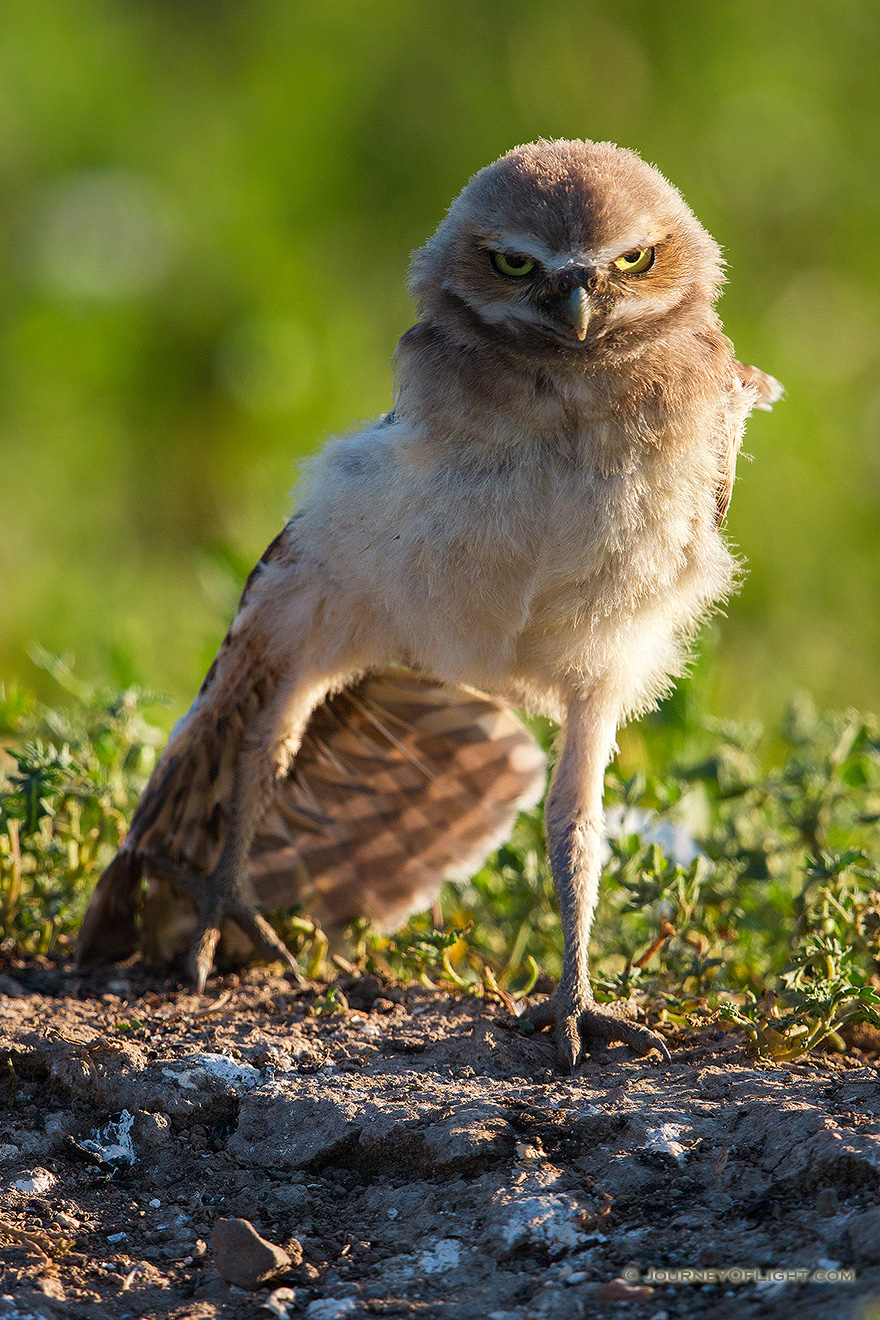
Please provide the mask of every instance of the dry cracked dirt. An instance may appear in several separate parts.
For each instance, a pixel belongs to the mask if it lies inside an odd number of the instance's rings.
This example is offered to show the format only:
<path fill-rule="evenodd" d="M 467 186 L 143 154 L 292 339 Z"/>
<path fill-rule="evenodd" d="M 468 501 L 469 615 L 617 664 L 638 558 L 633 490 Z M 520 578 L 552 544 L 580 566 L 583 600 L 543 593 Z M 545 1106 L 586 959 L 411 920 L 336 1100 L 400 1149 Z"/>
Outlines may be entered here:
<path fill-rule="evenodd" d="M 816 1058 L 784 1066 L 758 1065 L 739 1038 L 718 1030 L 670 1038 L 672 1064 L 606 1046 L 570 1078 L 557 1072 L 549 1037 L 520 1032 L 499 1006 L 422 987 L 389 987 L 370 975 L 342 982 L 349 1008 L 329 1013 L 326 999 L 264 969 L 219 979 L 201 999 L 137 966 L 84 976 L 45 962 L 7 962 L 0 977 L 0 1313 L 3 1320 L 256 1317 L 350 1320 L 372 1316 L 414 1316 L 429 1320 L 548 1320 L 552 1317 L 734 1320 L 880 1317 L 880 1072 L 868 1054 Z"/>

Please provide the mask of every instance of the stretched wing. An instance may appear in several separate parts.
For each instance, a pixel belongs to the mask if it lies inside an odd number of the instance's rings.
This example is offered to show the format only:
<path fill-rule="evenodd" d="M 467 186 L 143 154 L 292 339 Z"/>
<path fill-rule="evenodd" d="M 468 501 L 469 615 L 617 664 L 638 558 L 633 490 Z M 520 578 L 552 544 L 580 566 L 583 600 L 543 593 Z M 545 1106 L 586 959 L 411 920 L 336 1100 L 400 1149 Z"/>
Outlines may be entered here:
<path fill-rule="evenodd" d="M 753 401 L 750 408 L 758 410 L 771 410 L 774 403 L 780 399 L 784 391 L 779 381 L 754 366 L 746 365 L 734 360 L 733 369 L 742 387 L 751 388 Z M 737 458 L 742 444 L 741 424 L 730 427 L 727 445 L 721 457 L 721 469 L 719 485 L 716 491 L 716 526 L 720 526 L 726 516 L 732 496 Z"/>
<path fill-rule="evenodd" d="M 483 695 L 462 687 L 453 688 L 405 671 L 390 671 L 368 678 L 332 698 L 314 713 L 300 751 L 261 823 L 251 855 L 251 876 L 262 905 L 273 909 L 301 897 L 324 925 L 342 925 L 361 915 L 388 929 L 400 923 L 414 910 L 429 903 L 444 879 L 466 877 L 479 867 L 488 852 L 508 836 L 517 812 L 539 798 L 545 782 L 545 761 L 539 747 L 508 709 Z"/>
<path fill-rule="evenodd" d="M 301 903 L 327 926 L 340 926 L 361 915 L 388 929 L 402 922 L 411 911 L 429 904 L 444 879 L 468 875 L 509 833 L 518 811 L 538 800 L 544 787 L 546 762 L 536 742 L 507 708 L 481 694 L 399 670 L 371 675 L 327 700 L 313 714 L 300 747 L 260 823 L 251 852 L 250 875 L 260 905 L 270 910 Z M 210 720 L 196 712 L 170 744 L 139 805 L 126 841 L 97 886 L 79 938 L 78 961 L 82 968 L 125 956 L 142 943 L 153 957 L 169 960 L 187 947 L 196 920 L 191 901 L 170 893 L 167 882 L 153 876 L 147 903 L 140 914 L 141 879 L 151 873 L 150 857 L 163 857 L 205 876 L 217 861 L 228 821 L 234 771 L 244 729 L 265 696 L 268 680 L 263 665 L 244 665 L 221 710 L 212 702 Z M 231 949 L 237 936 L 227 926 L 223 938 Z"/>

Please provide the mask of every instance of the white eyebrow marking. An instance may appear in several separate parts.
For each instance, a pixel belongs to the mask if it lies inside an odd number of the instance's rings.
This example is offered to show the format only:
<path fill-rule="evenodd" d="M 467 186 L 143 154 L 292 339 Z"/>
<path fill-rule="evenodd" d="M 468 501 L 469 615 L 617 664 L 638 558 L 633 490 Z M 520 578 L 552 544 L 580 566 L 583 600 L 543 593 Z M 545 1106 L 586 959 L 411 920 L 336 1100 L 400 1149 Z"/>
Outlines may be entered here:
<path fill-rule="evenodd" d="M 478 307 L 471 307 L 478 317 L 487 324 L 501 324 L 512 328 L 519 325 L 542 325 L 546 324 L 545 318 L 527 303 L 516 302 L 495 304 L 489 303 L 483 303 Z"/>
<path fill-rule="evenodd" d="M 554 268 L 559 259 L 559 254 L 551 249 L 534 234 L 522 232 L 496 232 L 483 235 L 481 242 L 487 250 L 518 253 L 533 259 L 549 270 Z"/>
<path fill-rule="evenodd" d="M 591 265 L 598 267 L 610 264 L 618 257 L 626 253 L 656 246 L 668 236 L 668 230 L 642 222 L 641 227 L 624 234 L 612 244 L 596 249 L 575 248 L 563 251 L 549 246 L 533 233 L 522 231 L 496 231 L 482 236 L 481 244 L 491 251 L 511 251 L 531 258 L 538 262 L 548 271 L 562 271 L 573 266 Z"/>
<path fill-rule="evenodd" d="M 628 253 L 655 247 L 669 235 L 665 229 L 642 229 L 631 231 L 613 244 L 597 252 L 597 257 L 604 262 L 610 263 L 619 257 Z"/>

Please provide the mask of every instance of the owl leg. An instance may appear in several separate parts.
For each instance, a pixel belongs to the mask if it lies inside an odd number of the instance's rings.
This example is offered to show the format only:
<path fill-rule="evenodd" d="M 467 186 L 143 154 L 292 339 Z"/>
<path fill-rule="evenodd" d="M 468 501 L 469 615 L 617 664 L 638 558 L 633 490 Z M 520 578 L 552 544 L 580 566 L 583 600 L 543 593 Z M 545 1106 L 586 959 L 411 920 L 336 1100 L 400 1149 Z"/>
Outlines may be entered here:
<path fill-rule="evenodd" d="M 319 686 L 299 687 L 292 696 L 289 683 L 279 691 L 254 720 L 243 741 L 235 771 L 228 830 L 216 867 L 208 875 L 198 876 L 160 856 L 147 858 L 149 867 L 195 901 L 199 919 L 185 966 L 197 992 L 202 994 L 213 963 L 224 920 L 232 920 L 254 944 L 258 955 L 270 961 L 282 960 L 298 976 L 297 964 L 289 949 L 257 909 L 257 899 L 248 875 L 249 855 L 257 827 L 274 794 L 276 780 L 286 769 L 300 742 L 311 713 L 325 695 L 330 685 L 325 681 Z"/>
<path fill-rule="evenodd" d="M 605 769 L 613 751 L 619 706 L 599 687 L 586 698 L 574 698 L 569 708 L 563 749 L 546 803 L 546 824 L 549 856 L 559 903 L 564 937 L 564 950 L 561 980 L 552 997 L 524 1015 L 523 1019 L 536 1029 L 554 1024 L 556 1043 L 562 1061 L 573 1070 L 582 1056 L 583 1040 L 590 1037 L 623 1042 L 643 1054 L 656 1047 L 668 1060 L 670 1053 L 661 1037 L 649 1029 L 626 1019 L 616 1009 L 596 1006 L 590 984 L 588 966 L 588 942 L 598 896 L 601 867 L 600 852 L 603 823 L 602 795 Z"/>

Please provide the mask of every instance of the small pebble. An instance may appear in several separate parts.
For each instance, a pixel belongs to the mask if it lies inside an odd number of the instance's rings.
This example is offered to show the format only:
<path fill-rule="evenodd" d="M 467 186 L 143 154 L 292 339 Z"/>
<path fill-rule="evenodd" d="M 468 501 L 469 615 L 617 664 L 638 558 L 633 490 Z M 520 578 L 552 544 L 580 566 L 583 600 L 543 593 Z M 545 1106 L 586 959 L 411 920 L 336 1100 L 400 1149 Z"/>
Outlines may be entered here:
<path fill-rule="evenodd" d="M 288 1320 L 290 1314 L 289 1307 L 296 1301 L 296 1294 L 294 1289 L 287 1287 L 281 1287 L 271 1292 L 259 1310 L 267 1310 L 276 1316 L 281 1320 Z"/>
<path fill-rule="evenodd" d="M 626 1302 L 644 1300 L 650 1297 L 654 1291 L 653 1287 L 628 1282 L 621 1278 L 615 1278 L 599 1285 L 596 1293 L 602 1300 Z"/>
<path fill-rule="evenodd" d="M 540 1161 L 542 1157 L 541 1151 L 532 1144 L 524 1142 L 515 1142 L 515 1157 L 519 1160 L 525 1162 L 533 1162 Z"/>
<path fill-rule="evenodd" d="M 283 1249 L 261 1237 L 249 1220 L 238 1218 L 222 1218 L 215 1222 L 211 1242 L 216 1270 L 227 1282 L 248 1291 L 253 1291 L 263 1283 L 288 1269 L 292 1259 Z"/>

